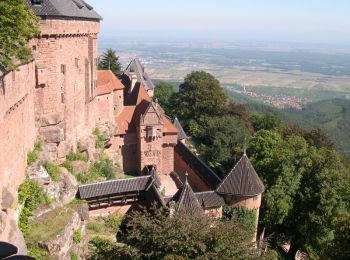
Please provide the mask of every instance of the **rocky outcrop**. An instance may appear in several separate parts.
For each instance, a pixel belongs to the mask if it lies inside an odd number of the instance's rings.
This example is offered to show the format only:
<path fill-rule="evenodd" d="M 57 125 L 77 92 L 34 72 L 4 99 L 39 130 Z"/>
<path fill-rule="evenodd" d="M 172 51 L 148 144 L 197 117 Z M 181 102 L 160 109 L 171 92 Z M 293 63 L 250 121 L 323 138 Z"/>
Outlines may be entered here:
<path fill-rule="evenodd" d="M 71 162 L 73 169 L 73 173 L 77 174 L 80 173 L 85 173 L 87 172 L 89 168 L 89 164 L 87 162 L 83 161 L 73 161 Z"/>
<path fill-rule="evenodd" d="M 45 115 L 40 118 L 40 122 L 39 122 L 41 127 L 56 125 L 62 122 L 63 120 L 63 115 L 60 113 L 53 113 Z"/>
<path fill-rule="evenodd" d="M 64 139 L 64 125 L 62 124 L 58 124 L 60 125 L 55 125 L 51 126 L 41 127 L 39 131 L 40 134 L 43 138 L 46 143 L 59 143 L 63 141 Z"/>
<path fill-rule="evenodd" d="M 69 252 L 73 245 L 73 236 L 74 232 L 80 228 L 81 224 L 81 218 L 80 218 L 78 213 L 77 212 L 73 212 L 67 225 L 65 226 L 64 231 L 53 240 L 49 241 L 45 241 L 41 242 L 41 247 L 46 248 L 49 253 L 50 257 L 54 259 L 56 258 L 64 260 L 69 260 L 70 259 Z"/>
<path fill-rule="evenodd" d="M 1 207 L 3 211 L 6 211 L 7 209 L 11 208 L 13 204 L 15 199 L 11 192 L 6 188 L 4 188 L 2 194 L 2 198 Z"/>
<path fill-rule="evenodd" d="M 69 203 L 75 199 L 78 189 L 78 183 L 74 176 L 73 175 L 69 173 L 67 169 L 61 167 L 60 170 L 60 175 L 61 179 L 60 186 L 60 194 L 59 199 L 61 204 L 65 205 Z"/>

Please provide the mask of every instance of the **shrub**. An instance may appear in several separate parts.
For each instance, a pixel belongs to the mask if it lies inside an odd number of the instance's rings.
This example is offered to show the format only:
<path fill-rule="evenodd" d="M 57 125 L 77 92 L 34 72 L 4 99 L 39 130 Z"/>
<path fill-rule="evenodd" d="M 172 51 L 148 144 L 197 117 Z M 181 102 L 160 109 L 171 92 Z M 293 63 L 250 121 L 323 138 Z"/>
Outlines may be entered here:
<path fill-rule="evenodd" d="M 70 259 L 73 260 L 78 260 L 78 257 L 76 253 L 74 252 L 70 252 Z"/>
<path fill-rule="evenodd" d="M 29 217 L 33 215 L 34 210 L 41 204 L 49 204 L 49 199 L 45 193 L 43 189 L 37 182 L 27 179 L 26 179 L 24 183 L 20 185 L 18 193 L 19 202 L 23 204 L 23 208 L 20 214 L 19 219 L 19 226 L 24 236 L 26 237 L 30 231 L 31 225 L 29 221 Z"/>
<path fill-rule="evenodd" d="M 102 232 L 103 228 L 102 226 L 95 223 L 90 223 L 87 225 L 87 229 L 95 232 L 98 233 Z"/>
<path fill-rule="evenodd" d="M 76 230 L 73 235 L 73 242 L 77 244 L 78 244 L 80 243 L 82 238 L 80 230 Z"/>
<path fill-rule="evenodd" d="M 59 166 L 51 162 L 45 162 L 44 166 L 48 173 L 52 179 L 52 180 L 57 182 L 58 181 L 60 180 L 60 173 Z"/>
<path fill-rule="evenodd" d="M 61 164 L 62 167 L 66 168 L 69 172 L 73 173 L 73 166 L 70 160 L 65 160 L 64 163 Z"/>
<path fill-rule="evenodd" d="M 96 145 L 95 143 L 96 148 L 104 148 L 104 143 L 105 137 L 103 133 L 102 134 L 99 128 L 95 128 L 94 132 L 93 130 L 93 135 L 97 136 L 96 137 Z"/>
<path fill-rule="evenodd" d="M 120 226 L 123 221 L 124 218 L 121 216 L 117 214 L 109 214 L 105 221 L 105 226 L 108 228 L 113 229 L 114 232 L 117 232 L 119 230 Z"/>
<path fill-rule="evenodd" d="M 42 143 L 41 141 L 37 141 L 34 145 L 34 149 L 32 151 L 28 152 L 27 157 L 27 165 L 29 166 L 36 162 L 38 160 L 39 156 L 39 154 L 42 150 Z"/>
<path fill-rule="evenodd" d="M 38 260 L 42 259 L 46 259 L 49 255 L 49 252 L 44 248 L 39 246 L 38 244 L 33 244 L 35 245 L 28 245 L 28 255 Z"/>
<path fill-rule="evenodd" d="M 236 206 L 229 206 L 225 205 L 223 209 L 223 214 L 225 218 L 230 219 L 234 219 L 239 223 L 245 225 L 249 230 L 253 231 L 255 230 L 256 222 L 256 210 L 252 209 L 253 210 L 242 207 Z"/>
<path fill-rule="evenodd" d="M 78 151 L 74 152 L 72 151 L 67 155 L 66 159 L 69 161 L 85 161 L 86 163 L 87 159 L 86 155 Z"/>

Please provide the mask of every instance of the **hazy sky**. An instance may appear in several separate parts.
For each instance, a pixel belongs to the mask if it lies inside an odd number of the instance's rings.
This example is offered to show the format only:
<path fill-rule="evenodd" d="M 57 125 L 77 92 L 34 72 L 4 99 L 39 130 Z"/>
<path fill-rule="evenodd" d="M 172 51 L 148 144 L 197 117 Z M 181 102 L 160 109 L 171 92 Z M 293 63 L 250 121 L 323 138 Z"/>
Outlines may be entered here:
<path fill-rule="evenodd" d="M 186 39 L 186 38 L 195 39 L 247 40 L 266 41 L 332 43 L 350 44 L 350 0 L 344 0 L 208 0 L 133 0 L 129 1 L 109 0 L 87 0 L 104 19 L 101 28 L 101 38 L 115 38 L 129 36 L 147 36 L 159 38 Z"/>

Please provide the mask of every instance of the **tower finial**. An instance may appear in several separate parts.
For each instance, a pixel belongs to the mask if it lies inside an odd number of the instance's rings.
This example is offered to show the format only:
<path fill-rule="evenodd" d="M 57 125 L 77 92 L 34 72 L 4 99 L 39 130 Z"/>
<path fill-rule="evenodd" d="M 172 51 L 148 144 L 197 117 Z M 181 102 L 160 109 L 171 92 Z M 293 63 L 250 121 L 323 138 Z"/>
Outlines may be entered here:
<path fill-rule="evenodd" d="M 185 176 L 185 184 L 188 183 L 188 173 L 186 171 Z"/>
<path fill-rule="evenodd" d="M 244 139 L 244 156 L 248 155 L 246 153 L 247 146 L 246 141 L 246 136 Z"/>

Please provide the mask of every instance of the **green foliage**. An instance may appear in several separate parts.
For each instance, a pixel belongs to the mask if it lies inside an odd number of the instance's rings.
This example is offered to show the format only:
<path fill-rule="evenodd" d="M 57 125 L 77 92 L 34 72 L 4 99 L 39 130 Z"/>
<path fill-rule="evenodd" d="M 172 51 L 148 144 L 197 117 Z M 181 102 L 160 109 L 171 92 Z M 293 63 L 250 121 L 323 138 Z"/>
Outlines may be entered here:
<path fill-rule="evenodd" d="M 48 255 L 49 257 L 49 252 L 44 248 L 37 244 L 29 244 L 28 247 L 28 255 L 36 259 L 36 260 L 47 259 Z"/>
<path fill-rule="evenodd" d="M 115 232 L 119 232 L 118 231 L 124 219 L 123 217 L 117 214 L 109 214 L 105 221 L 105 225 L 106 227 L 111 229 Z"/>
<path fill-rule="evenodd" d="M 254 113 L 251 117 L 251 119 L 252 125 L 255 131 L 264 130 L 271 130 L 281 126 L 282 123 L 280 119 L 269 113 Z"/>
<path fill-rule="evenodd" d="M 73 235 L 73 241 L 75 244 L 79 244 L 81 242 L 82 238 L 82 236 L 80 230 L 76 230 Z"/>
<path fill-rule="evenodd" d="M 190 119 L 197 121 L 202 120 L 209 117 L 222 115 L 225 111 L 227 106 L 227 98 L 222 87 L 220 85 L 219 81 L 209 74 L 203 71 L 197 71 L 189 74 L 179 88 L 179 92 L 175 96 L 175 101 L 176 112 L 180 119 L 187 123 L 183 126 L 188 130 L 188 123 Z"/>
<path fill-rule="evenodd" d="M 72 151 L 67 155 L 66 159 L 69 161 L 82 161 L 87 162 L 88 159 L 87 158 L 85 154 L 78 151 L 74 152 Z"/>
<path fill-rule="evenodd" d="M 254 234 L 256 226 L 256 210 L 251 210 L 244 207 L 236 206 L 232 206 L 224 205 L 223 210 L 223 216 L 228 219 L 233 219 L 237 221 L 237 223 L 241 224 L 247 228 Z"/>
<path fill-rule="evenodd" d="M 70 160 L 66 160 L 60 165 L 65 168 L 70 172 L 73 173 L 73 166 Z"/>
<path fill-rule="evenodd" d="M 104 145 L 105 137 L 103 133 L 102 134 L 99 128 L 95 128 L 93 132 L 93 135 L 97 136 L 96 137 L 96 148 L 104 148 Z"/>
<path fill-rule="evenodd" d="M 102 154 L 99 160 L 94 163 L 90 168 L 87 174 L 81 173 L 77 174 L 77 180 L 81 183 L 88 183 L 103 179 L 112 180 L 110 179 L 115 179 L 115 172 L 116 170 L 114 166 L 112 161 L 104 154 Z"/>
<path fill-rule="evenodd" d="M 34 145 L 34 149 L 32 151 L 28 152 L 27 157 L 27 165 L 29 166 L 36 162 L 38 160 L 40 152 L 42 151 L 42 142 L 40 141 L 36 141 Z"/>
<path fill-rule="evenodd" d="M 99 71 L 100 70 L 111 70 L 115 76 L 117 76 L 119 79 L 123 73 L 122 68 L 122 67 L 119 61 L 119 57 L 116 55 L 116 51 L 110 48 L 108 48 L 102 55 L 100 58 L 98 66 Z"/>
<path fill-rule="evenodd" d="M 169 83 L 167 83 L 163 81 L 159 81 L 156 85 L 154 93 L 154 96 L 158 101 L 161 106 L 164 110 L 167 115 L 172 115 L 172 98 L 174 94 L 173 85 Z"/>
<path fill-rule="evenodd" d="M 74 252 L 70 252 L 70 259 L 73 260 L 78 260 L 79 259 L 77 254 Z"/>
<path fill-rule="evenodd" d="M 289 132 L 282 129 L 268 131 L 264 130 L 260 131 L 251 139 L 249 153 L 256 169 L 260 175 L 267 189 L 264 194 L 262 203 L 261 220 L 271 231 L 281 232 L 291 239 L 291 248 L 288 254 L 293 258 L 298 249 L 302 249 L 319 258 L 328 254 L 327 246 L 334 240 L 334 229 L 333 224 L 340 212 L 346 211 L 346 203 L 349 193 L 349 178 L 339 156 L 335 150 L 326 147 L 318 148 L 309 144 L 303 137 L 295 135 L 293 131 Z"/>
<path fill-rule="evenodd" d="M 10 69 L 14 69 L 15 65 L 12 58 L 14 58 L 23 63 L 28 62 L 30 59 L 31 50 L 27 45 L 28 40 L 39 33 L 39 20 L 25 2 L 24 0 L 8 0 L 4 1 L 0 1 L 0 64 Z"/>
<path fill-rule="evenodd" d="M 206 123 L 202 122 L 200 131 L 197 135 L 195 139 L 199 144 L 199 151 L 202 157 L 208 164 L 210 163 L 214 165 L 219 164 L 223 165 L 226 171 L 230 169 L 235 161 L 242 155 L 244 143 L 246 138 L 251 134 L 244 124 L 235 118 L 229 115 L 217 117 L 207 118 Z"/>
<path fill-rule="evenodd" d="M 44 166 L 48 173 L 52 179 L 53 181 L 58 182 L 60 179 L 60 170 L 58 165 L 48 161 L 46 162 L 45 162 Z"/>
<path fill-rule="evenodd" d="M 90 223 L 87 225 L 87 229 L 92 231 L 96 233 L 101 233 L 103 229 L 103 226 L 100 225 L 95 223 Z"/>
<path fill-rule="evenodd" d="M 37 182 L 27 179 L 26 179 L 24 183 L 20 185 L 18 192 L 18 196 L 19 202 L 23 204 L 23 208 L 20 214 L 19 219 L 19 226 L 22 232 L 25 237 L 29 234 L 32 226 L 29 221 L 29 217 L 32 216 L 35 210 L 39 205 L 44 204 L 48 204 L 49 200 L 47 196 L 42 188 Z"/>
<path fill-rule="evenodd" d="M 153 209 L 152 212 L 145 211 L 139 212 L 135 212 L 127 222 L 126 233 L 119 233 L 118 242 L 122 243 L 114 244 L 107 240 L 99 238 L 94 238 L 90 243 L 90 259 L 238 259 L 258 259 L 258 255 L 251 243 L 252 238 L 251 234 L 242 228 L 233 221 L 229 220 L 218 220 L 202 215 L 192 216 L 175 214 L 170 218 L 166 210 L 162 209 Z"/>

